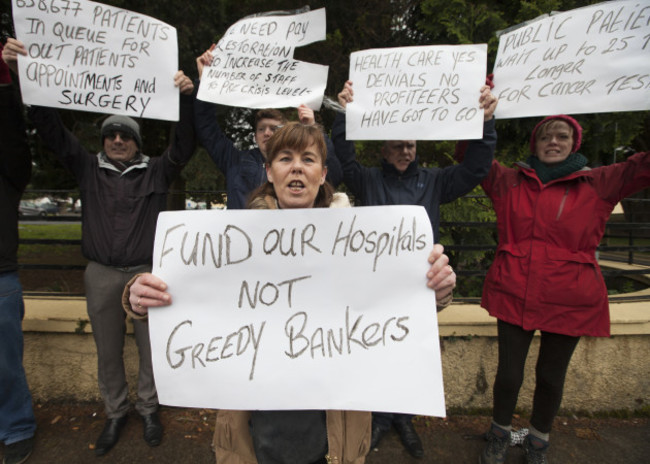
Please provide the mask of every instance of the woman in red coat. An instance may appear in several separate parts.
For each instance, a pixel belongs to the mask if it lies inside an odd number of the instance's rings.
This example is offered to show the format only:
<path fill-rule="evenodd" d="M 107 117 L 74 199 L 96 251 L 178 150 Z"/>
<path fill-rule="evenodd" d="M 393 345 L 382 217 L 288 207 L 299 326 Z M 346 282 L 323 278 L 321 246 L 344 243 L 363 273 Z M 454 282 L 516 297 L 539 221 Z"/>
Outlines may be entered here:
<path fill-rule="evenodd" d="M 530 431 L 524 443 L 527 462 L 545 463 L 551 425 L 560 405 L 567 368 L 580 336 L 609 336 L 610 325 L 607 291 L 595 255 L 611 212 L 620 200 L 650 185 L 650 152 L 638 153 L 621 163 L 593 169 L 586 167 L 587 159 L 577 152 L 581 144 L 582 128 L 576 120 L 566 114 L 546 117 L 534 128 L 530 142 L 532 155 L 514 168 L 507 168 L 494 161 L 489 175 L 481 184 L 492 201 L 497 217 L 499 241 L 495 259 L 486 277 L 481 304 L 498 322 L 499 360 L 494 386 L 493 421 L 487 436 L 488 442 L 479 462 L 486 464 L 503 463 L 509 445 L 512 416 L 523 379 L 525 361 L 534 332 L 540 329 L 541 337 Z"/>

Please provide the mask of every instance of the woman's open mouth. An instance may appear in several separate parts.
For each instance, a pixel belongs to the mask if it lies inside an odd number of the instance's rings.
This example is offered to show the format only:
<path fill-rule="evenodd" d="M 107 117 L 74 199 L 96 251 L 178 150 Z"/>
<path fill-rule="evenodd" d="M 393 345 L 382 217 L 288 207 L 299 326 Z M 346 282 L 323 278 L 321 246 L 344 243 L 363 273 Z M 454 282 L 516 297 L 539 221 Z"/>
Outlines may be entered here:
<path fill-rule="evenodd" d="M 299 191 L 305 188 L 303 181 L 295 180 L 289 183 L 288 186 L 292 191 Z"/>

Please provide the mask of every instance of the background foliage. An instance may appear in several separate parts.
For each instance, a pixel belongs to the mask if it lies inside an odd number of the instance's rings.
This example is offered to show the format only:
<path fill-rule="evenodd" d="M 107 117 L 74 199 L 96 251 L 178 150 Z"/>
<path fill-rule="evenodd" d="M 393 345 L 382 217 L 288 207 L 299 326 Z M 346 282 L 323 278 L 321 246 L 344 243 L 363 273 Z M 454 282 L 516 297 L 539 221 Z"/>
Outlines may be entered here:
<path fill-rule="evenodd" d="M 498 42 L 495 32 L 553 11 L 563 11 L 599 2 L 572 0 L 541 0 L 535 1 L 513 0 L 492 1 L 438 0 L 361 0 L 355 1 L 233 0 L 173 2 L 169 0 L 105 0 L 104 3 L 143 13 L 169 23 L 178 29 L 180 67 L 191 77 L 196 77 L 195 58 L 220 38 L 229 25 L 248 15 L 266 11 L 295 9 L 308 5 L 313 9 L 327 7 L 327 40 L 296 50 L 296 58 L 330 66 L 326 95 L 334 99 L 347 78 L 350 52 L 370 48 L 433 44 L 488 43 L 488 70 L 493 68 Z M 622 160 L 627 150 L 614 150 L 618 147 L 632 147 L 635 151 L 650 150 L 650 118 L 647 112 L 578 115 L 584 130 L 582 153 L 589 158 L 592 167 Z M 497 121 L 499 139 L 497 157 L 506 164 L 526 158 L 529 134 L 538 117 Z M 174 188 L 207 191 L 224 190 L 224 180 L 202 148 L 183 173 L 183 180 Z M 38 137 L 34 137 L 35 168 L 31 188 L 74 188 L 74 180 L 44 150 Z M 218 109 L 221 126 L 242 148 L 252 145 L 251 110 L 222 107 Z M 442 207 L 443 221 L 476 221 L 487 222 L 495 220 L 489 203 L 479 199 L 466 199 Z M 62 111 L 67 125 L 90 150 L 100 149 L 98 129 L 104 116 L 99 114 Z M 162 121 L 141 120 L 145 152 L 154 156 L 162 153 L 169 139 L 170 125 Z M 447 166 L 453 163 L 454 142 L 419 142 L 418 154 L 423 165 Z M 441 241 L 448 245 L 463 243 L 486 244 L 497 242 L 491 229 L 474 230 L 470 233 L 461 228 L 451 229 L 443 227 Z M 491 260 L 490 252 L 478 251 L 452 257 L 455 266 L 474 268 Z M 358 142 L 357 147 L 360 161 L 369 165 L 378 165 L 378 146 L 376 142 Z M 326 127 L 330 127 L 334 117 L 333 111 L 323 110 L 319 116 Z M 0 0 L 4 15 L 10 15 L 11 0 Z"/>

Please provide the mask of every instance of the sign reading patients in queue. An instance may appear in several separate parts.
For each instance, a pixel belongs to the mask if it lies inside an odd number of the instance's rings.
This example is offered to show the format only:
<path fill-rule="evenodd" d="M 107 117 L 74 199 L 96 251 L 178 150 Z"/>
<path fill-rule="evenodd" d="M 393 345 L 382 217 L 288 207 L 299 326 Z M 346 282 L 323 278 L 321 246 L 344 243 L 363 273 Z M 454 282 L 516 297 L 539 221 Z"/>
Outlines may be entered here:
<path fill-rule="evenodd" d="M 346 106 L 346 137 L 351 140 L 398 140 L 403 139 L 426 140 L 475 139 L 482 137 L 484 116 L 479 106 L 480 89 L 485 83 L 487 48 L 486 44 L 455 46 L 425 46 L 363 50 L 350 55 L 350 79 L 353 83 L 354 101 Z"/>
<path fill-rule="evenodd" d="M 549 16 L 526 23 L 501 35 L 494 70 L 494 93 L 500 100 L 494 116 L 500 118 L 514 118 L 563 113 L 571 114 L 622 111 L 640 111 L 650 109 L 650 0 L 605 2 Z"/>
<path fill-rule="evenodd" d="M 174 85 L 174 75 L 178 69 L 177 29 L 156 19 L 134 12 L 90 1 L 55 1 L 13 0 L 13 16 L 17 38 L 23 42 L 28 52 L 28 57 L 19 56 L 18 63 L 22 96 L 25 103 L 51 107 L 174 121 L 179 120 L 179 90 Z"/>
<path fill-rule="evenodd" d="M 160 213 L 156 234 L 153 272 L 168 283 L 173 302 L 169 307 L 149 309 L 149 318 L 154 369 L 160 403 L 174 406 L 235 409 L 327 409 L 378 410 L 444 416 L 445 410 L 434 291 L 426 287 L 427 258 L 434 242 L 430 222 L 424 208 L 417 206 L 372 207 L 274 210 L 185 211 Z"/>
<path fill-rule="evenodd" d="M 321 105 L 327 81 L 328 66 L 296 61 L 293 57 L 295 48 L 326 39 L 326 19 L 325 8 L 312 11 L 293 15 L 261 15 L 240 20 L 229 28 L 213 50 L 213 62 L 204 68 L 197 97 L 202 100 L 225 105 L 254 108 L 272 108 L 297 107 L 304 104 L 316 111 Z"/>

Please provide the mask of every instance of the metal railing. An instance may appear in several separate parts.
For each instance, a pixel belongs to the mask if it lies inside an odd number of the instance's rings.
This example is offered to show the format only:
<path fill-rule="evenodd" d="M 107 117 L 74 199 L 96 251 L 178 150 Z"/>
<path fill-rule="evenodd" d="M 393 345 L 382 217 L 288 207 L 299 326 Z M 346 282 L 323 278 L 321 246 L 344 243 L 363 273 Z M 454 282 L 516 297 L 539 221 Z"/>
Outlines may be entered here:
<path fill-rule="evenodd" d="M 650 275 L 650 222 L 631 222 L 609 221 L 607 225 L 606 233 L 597 251 L 598 258 L 630 264 L 636 264 L 643 267 L 639 269 L 616 269 L 608 268 L 602 269 L 603 277 L 609 277 L 630 276 L 632 278 Z M 463 236 L 452 245 L 445 245 L 445 249 L 454 263 L 461 261 L 463 253 L 472 252 L 494 252 L 497 247 L 495 243 L 473 244 L 464 244 Z M 471 234 L 472 229 L 490 229 L 496 238 L 496 223 L 492 222 L 440 222 L 441 231 L 447 232 L 452 230 L 467 229 L 463 234 Z M 19 263 L 19 269 L 24 271 L 55 270 L 67 271 L 72 270 L 80 271 L 85 269 L 85 264 L 55 264 Z M 75 246 L 80 246 L 82 240 L 76 239 L 20 239 L 20 245 L 43 245 L 54 246 L 58 245 Z M 465 277 L 473 277 L 483 279 L 487 273 L 491 261 L 485 265 L 475 268 L 468 268 L 464 266 L 454 266 L 457 276 L 461 279 Z M 225 192 L 204 192 L 176 191 L 171 193 L 178 195 L 182 194 L 194 198 L 221 198 Z M 80 215 L 72 215 L 52 216 L 45 218 L 34 218 L 38 220 L 57 221 L 80 221 Z M 479 298 L 458 296 L 457 301 L 477 302 Z M 624 240 L 626 244 L 609 245 L 613 239 Z M 616 300 L 625 299 L 625 295 L 612 295 L 609 299 Z"/>

